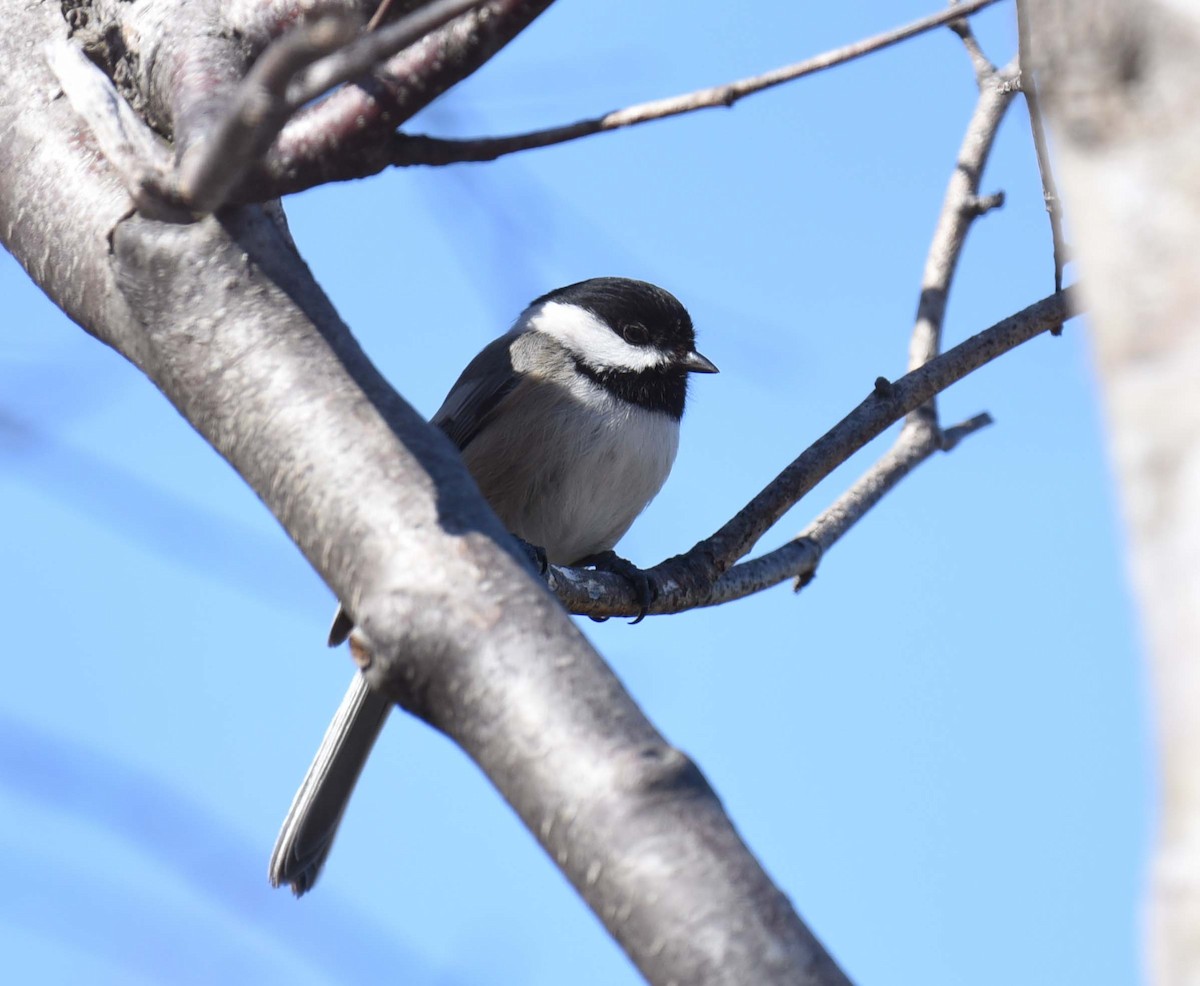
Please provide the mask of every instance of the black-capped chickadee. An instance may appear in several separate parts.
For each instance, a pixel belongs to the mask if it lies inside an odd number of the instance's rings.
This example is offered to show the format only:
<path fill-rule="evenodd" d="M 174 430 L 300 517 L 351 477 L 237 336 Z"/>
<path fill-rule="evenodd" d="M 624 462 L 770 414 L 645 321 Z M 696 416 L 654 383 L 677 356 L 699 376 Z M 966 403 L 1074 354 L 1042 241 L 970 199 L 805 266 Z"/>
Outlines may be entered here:
<path fill-rule="evenodd" d="M 696 351 L 691 316 L 674 296 L 652 283 L 608 276 L 572 284 L 536 298 L 519 317 L 513 329 L 484 348 L 465 369 L 432 419 L 460 449 L 467 467 L 496 514 L 514 535 L 544 550 L 546 560 L 561 566 L 602 562 L 664 483 L 675 459 L 690 373 L 716 373 L 716 366 Z M 288 883 L 299 896 L 314 885 L 359 774 L 392 706 L 356 675 L 291 806 L 276 843 L 268 872 L 273 886 Z M 352 629 L 352 619 L 339 608 L 330 635 L 331 644 L 341 643 Z"/>

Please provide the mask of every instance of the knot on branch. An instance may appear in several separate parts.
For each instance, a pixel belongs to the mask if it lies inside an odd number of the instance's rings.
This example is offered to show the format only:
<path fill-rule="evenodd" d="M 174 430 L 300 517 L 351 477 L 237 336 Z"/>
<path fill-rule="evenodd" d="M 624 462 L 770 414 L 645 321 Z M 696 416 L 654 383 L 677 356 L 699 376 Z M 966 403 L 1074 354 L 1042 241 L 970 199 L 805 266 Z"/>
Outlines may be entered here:
<path fill-rule="evenodd" d="M 797 574 L 793 581 L 793 590 L 796 594 L 809 585 L 815 578 L 817 570 L 823 556 L 824 548 L 816 539 L 810 536 L 804 535 L 794 540 L 793 544 L 811 554 L 812 559 L 807 568 Z"/>
<path fill-rule="evenodd" d="M 357 625 L 351 636 L 351 654 L 373 688 L 416 716 L 441 729 L 438 710 L 447 706 L 431 699 L 432 691 L 457 678 L 456 665 L 462 665 L 480 650 L 505 617 L 504 608 L 493 600 L 491 605 L 478 598 L 469 599 L 452 591 L 421 591 L 406 585 L 369 593 L 357 601 L 354 610 Z"/>
<path fill-rule="evenodd" d="M 710 591 L 713 583 L 725 568 L 716 552 L 705 542 L 701 542 L 686 553 L 674 556 L 656 566 L 648 572 L 663 594 L 677 594 L 685 598 L 700 598 Z"/>
<path fill-rule="evenodd" d="M 994 210 L 1004 206 L 1006 199 L 1004 191 L 998 191 L 989 195 L 983 196 L 971 196 L 964 204 L 965 211 L 973 217 L 981 217 Z"/>
<path fill-rule="evenodd" d="M 636 759 L 627 763 L 626 788 L 659 798 L 675 800 L 683 798 L 706 797 L 715 796 L 711 786 L 695 762 L 680 750 L 664 743 L 655 743 L 644 746 L 638 751 Z"/>
<path fill-rule="evenodd" d="M 990 426 L 995 421 L 988 412 L 982 412 L 959 424 L 941 431 L 939 446 L 941 451 L 946 452 L 953 450 L 964 438 L 984 427 Z"/>

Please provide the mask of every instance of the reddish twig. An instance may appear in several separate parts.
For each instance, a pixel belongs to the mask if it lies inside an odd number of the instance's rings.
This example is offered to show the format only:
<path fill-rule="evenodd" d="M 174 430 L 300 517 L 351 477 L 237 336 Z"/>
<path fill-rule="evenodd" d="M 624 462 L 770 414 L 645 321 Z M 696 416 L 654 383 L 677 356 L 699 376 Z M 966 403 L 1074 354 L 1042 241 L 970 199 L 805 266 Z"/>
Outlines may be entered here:
<path fill-rule="evenodd" d="M 286 125 L 260 176 L 240 191 L 241 201 L 258 201 L 328 182 L 376 173 L 388 165 L 391 131 L 451 87 L 475 71 L 546 9 L 553 0 L 487 0 L 392 58 L 369 79 L 341 89 L 322 102 L 303 111 Z"/>

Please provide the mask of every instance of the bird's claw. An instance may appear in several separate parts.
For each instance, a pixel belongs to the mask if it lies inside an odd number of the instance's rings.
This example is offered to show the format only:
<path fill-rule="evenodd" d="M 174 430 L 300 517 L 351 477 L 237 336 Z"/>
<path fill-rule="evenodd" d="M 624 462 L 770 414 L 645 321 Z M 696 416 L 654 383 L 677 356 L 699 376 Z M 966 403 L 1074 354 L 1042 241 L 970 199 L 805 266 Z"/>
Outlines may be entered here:
<path fill-rule="evenodd" d="M 636 625 L 644 619 L 658 594 L 657 587 L 649 573 L 610 550 L 587 557 L 579 564 L 591 566 L 599 571 L 606 571 L 624 578 L 632 587 L 639 609 L 637 617 L 631 621 L 630 625 Z M 593 617 L 593 621 L 604 622 L 608 617 Z"/>
<path fill-rule="evenodd" d="M 513 535 L 518 544 L 539 575 L 544 578 L 548 572 L 549 564 L 546 550 L 542 547 L 531 543 L 517 536 Z"/>

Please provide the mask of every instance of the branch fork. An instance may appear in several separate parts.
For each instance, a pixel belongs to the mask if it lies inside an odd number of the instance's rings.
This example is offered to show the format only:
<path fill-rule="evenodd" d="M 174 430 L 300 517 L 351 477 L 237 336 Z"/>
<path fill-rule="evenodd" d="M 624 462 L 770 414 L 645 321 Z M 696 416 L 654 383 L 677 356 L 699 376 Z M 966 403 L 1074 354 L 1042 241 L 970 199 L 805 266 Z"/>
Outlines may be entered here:
<path fill-rule="evenodd" d="M 684 554 L 664 561 L 648 571 L 662 591 L 648 610 L 653 615 L 718 604 L 756 592 L 791 578 L 797 590 L 811 580 L 823 554 L 913 468 L 938 451 L 949 451 L 993 420 L 984 412 L 943 431 L 938 418 L 935 395 L 979 366 L 1042 332 L 1059 333 L 1062 323 L 1073 314 L 1073 298 L 1058 292 L 941 354 L 944 314 L 952 281 L 968 230 L 975 220 L 1004 204 L 1004 192 L 980 195 L 979 184 L 999 126 L 1015 92 L 1021 74 L 1016 59 L 1000 70 L 985 56 L 965 19 L 949 24 L 962 40 L 974 70 L 979 96 L 949 181 L 922 278 L 918 315 L 910 341 L 909 374 L 896 381 L 877 377 L 871 396 L 796 460 L 719 531 Z M 892 448 L 826 511 L 786 546 L 739 565 L 766 531 L 823 478 L 891 424 L 906 417 L 906 423 Z M 604 573 L 551 571 L 550 585 L 572 612 L 594 616 L 633 615 L 636 611 L 629 588 Z"/>
<path fill-rule="evenodd" d="M 344 83 L 368 74 L 374 67 L 479 7 L 484 0 L 438 0 L 376 30 L 364 33 L 362 19 L 356 8 L 332 8 L 322 13 L 320 7 L 266 47 L 233 86 L 214 81 L 196 83 L 197 78 L 221 79 L 221 71 L 205 72 L 203 65 L 188 64 L 173 92 L 166 94 L 174 117 L 176 153 L 173 161 L 163 142 L 128 105 L 107 76 L 88 59 L 78 45 L 64 38 L 47 45 L 47 60 L 76 111 L 86 121 L 139 211 L 157 218 L 183 222 L 209 214 L 231 201 L 235 189 L 261 164 L 285 125 L 304 107 Z M 220 54 L 233 58 L 229 49 Z"/>

